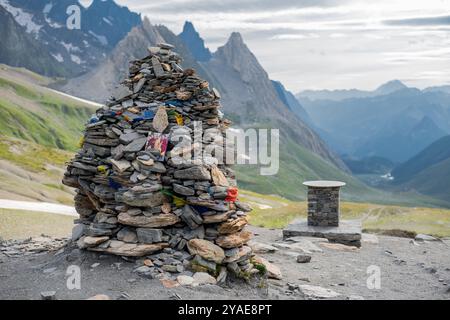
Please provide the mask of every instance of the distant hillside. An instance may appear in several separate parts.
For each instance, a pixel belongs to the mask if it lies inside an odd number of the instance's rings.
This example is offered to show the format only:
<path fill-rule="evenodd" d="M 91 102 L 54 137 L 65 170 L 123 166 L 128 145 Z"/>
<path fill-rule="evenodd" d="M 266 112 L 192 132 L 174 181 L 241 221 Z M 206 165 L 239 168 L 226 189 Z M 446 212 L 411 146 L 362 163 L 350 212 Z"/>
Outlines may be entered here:
<path fill-rule="evenodd" d="M 419 172 L 409 180 L 400 185 L 399 190 L 411 192 L 413 191 L 445 201 L 450 205 L 450 158 L 449 158 L 433 165 Z"/>
<path fill-rule="evenodd" d="M 408 181 L 415 178 L 417 174 L 446 160 L 450 159 L 450 136 L 446 136 L 436 141 L 416 155 L 404 163 L 398 166 L 392 171 L 392 175 L 395 179 L 396 183 L 400 184 Z M 438 177 L 430 176 L 430 181 L 435 179 Z"/>
<path fill-rule="evenodd" d="M 385 174 L 390 172 L 395 165 L 392 161 L 381 157 L 369 157 L 361 159 L 358 159 L 343 157 L 343 160 L 349 168 L 353 174 Z"/>
<path fill-rule="evenodd" d="M 82 136 L 83 125 L 95 111 L 96 107 L 62 95 L 41 86 L 39 82 L 49 83 L 46 79 L 22 70 L 0 65 L 0 135 L 18 138 L 40 144 L 45 146 L 76 151 L 79 138 Z"/>
<path fill-rule="evenodd" d="M 399 90 L 402 90 L 408 88 L 401 81 L 397 80 L 393 80 L 383 84 L 373 91 L 367 91 L 355 89 L 328 90 L 307 90 L 299 92 L 296 96 L 299 100 L 309 100 L 313 101 L 318 100 L 326 100 L 339 101 L 347 99 L 372 97 L 376 96 L 389 94 Z"/>
<path fill-rule="evenodd" d="M 309 115 L 303 107 L 291 92 L 286 89 L 281 82 L 272 80 L 272 83 L 281 101 L 296 115 L 303 121 L 309 125 L 309 127 L 313 125 L 312 121 Z"/>
<path fill-rule="evenodd" d="M 334 147 L 340 153 L 359 158 L 376 156 L 386 158 L 394 162 L 401 162 L 406 161 L 434 141 L 450 133 L 450 94 L 440 91 L 423 91 L 413 88 L 406 88 L 387 94 L 370 97 L 345 99 L 340 101 L 324 100 L 300 100 L 315 124 L 320 128 L 319 132 L 324 140 Z"/>

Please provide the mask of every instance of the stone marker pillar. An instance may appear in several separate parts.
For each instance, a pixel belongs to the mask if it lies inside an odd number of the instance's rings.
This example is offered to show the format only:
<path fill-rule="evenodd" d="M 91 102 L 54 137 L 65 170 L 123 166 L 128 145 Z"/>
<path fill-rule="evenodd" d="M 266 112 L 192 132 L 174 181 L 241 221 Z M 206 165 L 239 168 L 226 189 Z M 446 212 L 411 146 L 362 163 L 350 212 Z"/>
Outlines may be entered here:
<path fill-rule="evenodd" d="M 316 237 L 325 238 L 332 242 L 359 247 L 361 246 L 361 220 L 344 220 L 340 221 L 339 212 L 340 203 L 339 196 L 340 188 L 346 185 L 344 182 L 332 181 L 309 181 L 304 183 L 308 188 L 308 215 L 307 219 L 300 218 L 293 221 L 283 230 L 283 238 L 286 239 L 293 237 Z"/>
<path fill-rule="evenodd" d="M 308 181 L 302 184 L 308 187 L 308 226 L 339 226 L 339 217 L 340 201 L 339 196 L 340 188 L 346 184 L 344 182 L 332 181 Z"/>

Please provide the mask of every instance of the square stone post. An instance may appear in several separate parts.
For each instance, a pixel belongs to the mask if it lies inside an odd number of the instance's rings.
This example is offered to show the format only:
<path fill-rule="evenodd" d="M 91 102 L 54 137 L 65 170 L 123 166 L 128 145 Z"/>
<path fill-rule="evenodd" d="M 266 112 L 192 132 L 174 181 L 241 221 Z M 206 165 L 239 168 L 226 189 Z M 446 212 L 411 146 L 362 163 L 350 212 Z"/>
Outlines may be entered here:
<path fill-rule="evenodd" d="M 340 202 L 339 196 L 340 188 L 346 184 L 342 182 L 332 181 L 309 181 L 304 183 L 308 188 L 308 192 L 307 196 L 308 202 L 308 225 L 313 226 L 339 226 Z"/>

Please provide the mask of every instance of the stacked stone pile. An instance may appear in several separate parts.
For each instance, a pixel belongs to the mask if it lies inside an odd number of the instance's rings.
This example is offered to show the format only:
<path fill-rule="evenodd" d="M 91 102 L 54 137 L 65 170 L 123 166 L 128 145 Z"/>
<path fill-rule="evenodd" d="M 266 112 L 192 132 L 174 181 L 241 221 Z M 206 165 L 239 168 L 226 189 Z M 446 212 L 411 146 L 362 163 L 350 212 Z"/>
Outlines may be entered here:
<path fill-rule="evenodd" d="M 220 111 L 219 94 L 216 89 L 210 89 L 208 82 L 199 78 L 192 69 L 183 70 L 180 66 L 180 58 L 172 49 L 172 45 L 162 44 L 149 48 L 150 55 L 145 58 L 131 62 L 129 76 L 108 103 L 94 114 L 86 126 L 80 150 L 68 165 L 63 181 L 65 185 L 77 188 L 75 207 L 80 216 L 74 229 L 73 238 L 82 249 L 131 257 L 145 257 L 147 273 L 163 272 L 178 273 L 186 270 L 205 271 L 223 278 L 227 270 L 243 277 L 262 271 L 253 261 L 251 248 L 245 244 L 251 239 L 251 232 L 244 229 L 248 222 L 246 215 L 251 210 L 249 206 L 238 201 L 235 176 L 231 168 L 219 163 L 216 157 L 203 154 L 205 148 L 221 144 L 229 123 Z M 197 135 L 199 125 L 204 134 L 199 141 Z"/>

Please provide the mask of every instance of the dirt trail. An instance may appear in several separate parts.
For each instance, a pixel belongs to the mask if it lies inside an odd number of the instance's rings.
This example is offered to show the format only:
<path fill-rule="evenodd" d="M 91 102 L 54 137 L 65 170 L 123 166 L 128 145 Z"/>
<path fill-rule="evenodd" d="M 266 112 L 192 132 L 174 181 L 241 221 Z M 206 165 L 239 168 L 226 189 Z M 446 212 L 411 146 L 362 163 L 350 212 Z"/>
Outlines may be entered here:
<path fill-rule="evenodd" d="M 35 254 L 13 258 L 0 253 L 0 299 L 40 299 L 41 291 L 56 291 L 57 299 L 84 299 L 97 294 L 106 294 L 114 299 L 294 299 L 319 299 L 321 294 L 330 295 L 330 299 L 450 299 L 450 240 L 417 242 L 410 239 L 381 236 L 368 238 L 359 250 L 327 243 L 320 239 L 302 238 L 295 242 L 282 241 L 281 230 L 273 230 L 251 227 L 256 234 L 254 241 L 278 247 L 276 252 L 261 254 L 268 260 L 279 266 L 283 274 L 283 280 L 269 279 L 267 287 L 261 289 L 242 283 L 233 283 L 224 288 L 214 285 L 209 285 L 193 288 L 187 287 L 165 288 L 159 280 L 143 278 L 132 272 L 139 263 L 126 261 L 119 257 L 86 253 L 81 253 L 67 249 L 63 252 Z M 66 284 L 67 279 L 66 271 L 71 264 L 81 267 L 81 290 L 68 290 Z M 369 289 L 367 283 L 369 276 L 367 269 L 374 266 L 380 271 L 380 289 Z M 297 257 L 304 250 L 310 250 L 311 263 L 296 263 Z"/>

